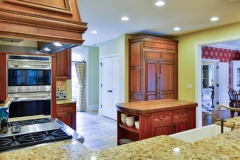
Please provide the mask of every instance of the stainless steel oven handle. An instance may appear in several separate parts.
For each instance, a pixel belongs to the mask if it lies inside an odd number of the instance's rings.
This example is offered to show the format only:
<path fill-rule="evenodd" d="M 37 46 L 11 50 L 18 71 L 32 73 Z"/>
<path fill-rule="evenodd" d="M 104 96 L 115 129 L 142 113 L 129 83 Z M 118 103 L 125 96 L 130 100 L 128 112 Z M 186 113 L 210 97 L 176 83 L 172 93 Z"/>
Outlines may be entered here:
<path fill-rule="evenodd" d="M 38 98 L 34 97 L 36 98 L 30 97 L 32 98 L 13 98 L 10 100 L 14 102 L 18 101 L 16 102 L 23 101 L 27 101 L 40 100 L 49 100 L 52 98 L 48 97 L 42 98 Z"/>

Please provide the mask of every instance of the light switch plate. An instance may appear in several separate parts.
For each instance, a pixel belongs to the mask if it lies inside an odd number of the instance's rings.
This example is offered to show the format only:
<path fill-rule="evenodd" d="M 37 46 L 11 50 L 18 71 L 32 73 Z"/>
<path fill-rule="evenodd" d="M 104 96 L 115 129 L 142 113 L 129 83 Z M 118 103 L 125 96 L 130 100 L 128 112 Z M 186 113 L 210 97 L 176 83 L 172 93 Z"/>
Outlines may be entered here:
<path fill-rule="evenodd" d="M 187 84 L 187 89 L 191 89 L 192 88 L 192 84 Z"/>

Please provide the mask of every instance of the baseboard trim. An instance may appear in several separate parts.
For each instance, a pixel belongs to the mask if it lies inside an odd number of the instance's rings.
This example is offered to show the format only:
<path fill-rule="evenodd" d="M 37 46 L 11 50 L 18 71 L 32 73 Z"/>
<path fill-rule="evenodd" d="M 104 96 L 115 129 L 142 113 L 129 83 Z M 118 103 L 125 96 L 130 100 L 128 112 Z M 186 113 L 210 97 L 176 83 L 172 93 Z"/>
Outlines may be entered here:
<path fill-rule="evenodd" d="M 89 105 L 88 110 L 88 111 L 97 110 L 99 109 L 99 104 L 94 104 L 96 105 Z"/>

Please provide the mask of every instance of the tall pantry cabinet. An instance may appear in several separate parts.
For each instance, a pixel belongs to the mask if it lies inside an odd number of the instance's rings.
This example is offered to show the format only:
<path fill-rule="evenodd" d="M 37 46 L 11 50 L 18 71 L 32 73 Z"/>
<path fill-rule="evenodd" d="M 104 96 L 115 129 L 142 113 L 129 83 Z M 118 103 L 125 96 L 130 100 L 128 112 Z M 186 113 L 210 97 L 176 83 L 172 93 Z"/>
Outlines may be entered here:
<path fill-rule="evenodd" d="M 162 99 L 177 99 L 178 97 L 178 41 L 161 38 L 157 37 L 149 36 L 141 36 L 129 39 L 129 70 L 129 83 L 130 87 L 129 100 L 131 102 L 138 101 L 142 101 Z"/>

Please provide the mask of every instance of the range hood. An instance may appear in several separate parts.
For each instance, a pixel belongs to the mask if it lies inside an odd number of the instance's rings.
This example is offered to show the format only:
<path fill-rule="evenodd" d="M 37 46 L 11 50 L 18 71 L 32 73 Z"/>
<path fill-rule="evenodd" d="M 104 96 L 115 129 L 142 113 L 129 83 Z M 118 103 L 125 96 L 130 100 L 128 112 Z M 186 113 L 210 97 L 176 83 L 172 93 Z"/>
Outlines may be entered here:
<path fill-rule="evenodd" d="M 24 41 L 33 41 L 36 45 L 37 51 L 32 52 L 47 53 L 53 53 L 80 45 L 85 41 L 82 39 L 82 35 L 87 29 L 87 23 L 81 21 L 80 13 L 78 9 L 77 0 L 12 0 L 1 0 L 0 3 L 0 51 L 26 51 L 26 46 L 18 45 Z"/>

